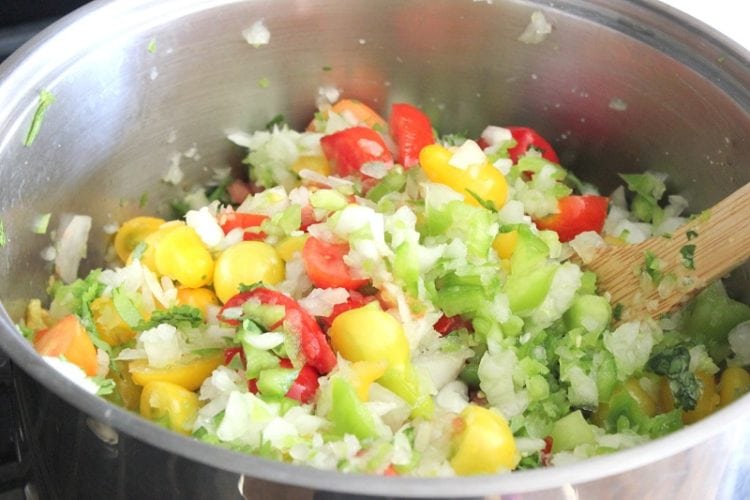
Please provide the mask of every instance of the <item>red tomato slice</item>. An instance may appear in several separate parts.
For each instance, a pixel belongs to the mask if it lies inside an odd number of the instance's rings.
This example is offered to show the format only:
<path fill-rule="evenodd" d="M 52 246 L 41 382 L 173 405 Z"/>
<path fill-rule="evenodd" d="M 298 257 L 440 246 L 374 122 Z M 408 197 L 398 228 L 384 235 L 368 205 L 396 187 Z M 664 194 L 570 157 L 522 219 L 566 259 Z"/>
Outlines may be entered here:
<path fill-rule="evenodd" d="M 422 148 L 435 142 L 432 126 L 429 117 L 416 107 L 405 103 L 397 103 L 392 106 L 390 118 L 390 133 L 396 143 L 398 151 L 397 162 L 407 168 L 418 164 L 419 154 Z"/>
<path fill-rule="evenodd" d="M 225 323 L 236 326 L 240 323 L 236 320 L 224 318 L 224 311 L 230 308 L 239 307 L 249 300 L 258 300 L 261 304 L 272 305 L 279 305 L 285 307 L 285 317 L 276 324 L 270 326 L 272 330 L 283 324 L 293 333 L 297 335 L 300 347 L 300 351 L 306 363 L 310 365 L 323 374 L 330 372 L 336 364 L 336 357 L 327 341 L 327 338 L 314 318 L 298 304 L 295 300 L 280 292 L 264 288 L 256 288 L 250 291 L 241 292 L 228 300 L 218 314 L 218 318 Z"/>
<path fill-rule="evenodd" d="M 551 145 L 540 135 L 534 129 L 527 127 L 521 127 L 511 126 L 507 128 L 511 133 L 517 145 L 510 149 L 508 151 L 514 164 L 532 147 L 541 151 L 542 157 L 553 163 L 559 164 L 559 158 Z"/>
<path fill-rule="evenodd" d="M 381 162 L 389 166 L 393 164 L 393 158 L 381 136 L 374 130 L 368 127 L 356 126 L 323 137 L 320 141 L 324 154 L 330 163 L 335 174 L 343 177 L 351 175 L 363 176 L 360 171 L 364 164 L 370 162 Z"/>
<path fill-rule="evenodd" d="M 607 215 L 608 201 L 607 197 L 592 195 L 572 195 L 561 198 L 558 202 L 559 212 L 534 221 L 539 229 L 553 230 L 557 233 L 561 242 L 569 241 L 582 232 L 589 231 L 601 232 Z"/>
<path fill-rule="evenodd" d="M 229 365 L 235 356 L 239 355 L 241 359 L 242 365 L 245 366 L 246 362 L 245 356 L 242 347 L 228 347 L 230 348 L 225 348 L 223 352 L 224 356 L 224 364 Z"/>
<path fill-rule="evenodd" d="M 96 375 L 98 367 L 96 349 L 88 334 L 76 315 L 68 315 L 49 328 L 36 333 L 33 340 L 33 345 L 36 351 L 43 356 L 57 357 L 62 356 L 68 361 L 80 367 L 87 375 L 92 376 Z"/>
<path fill-rule="evenodd" d="M 304 365 L 300 370 L 297 377 L 288 391 L 285 396 L 289 398 L 294 399 L 303 403 L 309 403 L 315 395 L 319 386 L 318 378 L 319 374 L 314 368 L 309 365 Z M 290 360 L 286 359 L 281 359 L 280 366 L 284 368 L 292 368 L 293 366 Z"/>
<path fill-rule="evenodd" d="M 340 314 L 349 310 L 361 307 L 377 299 L 372 296 L 366 296 L 356 291 L 352 290 L 349 293 L 349 298 L 346 302 L 334 305 L 331 314 L 326 317 L 318 317 L 318 321 L 327 329 L 331 327 L 333 320 Z"/>
<path fill-rule="evenodd" d="M 220 225 L 225 234 L 227 234 L 234 229 L 239 228 L 244 229 L 253 228 L 257 228 L 261 226 L 263 222 L 269 218 L 269 216 L 258 214 L 230 212 L 219 215 L 219 221 Z M 264 232 L 245 231 L 243 235 L 243 240 L 263 240 L 266 236 Z"/>
<path fill-rule="evenodd" d="M 349 251 L 349 245 L 345 243 L 341 244 L 328 243 L 314 237 L 308 237 L 302 250 L 303 263 L 308 276 L 314 285 L 319 288 L 335 288 L 339 287 L 353 290 L 368 284 L 368 279 L 354 277 L 352 269 L 344 262 L 344 257 Z"/>

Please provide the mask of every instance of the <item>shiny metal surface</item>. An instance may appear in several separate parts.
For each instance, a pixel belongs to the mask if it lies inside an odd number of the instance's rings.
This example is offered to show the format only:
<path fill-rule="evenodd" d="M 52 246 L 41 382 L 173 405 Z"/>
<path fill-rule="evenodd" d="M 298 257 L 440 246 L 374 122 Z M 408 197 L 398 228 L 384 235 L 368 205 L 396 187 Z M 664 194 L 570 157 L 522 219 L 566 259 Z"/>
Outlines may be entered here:
<path fill-rule="evenodd" d="M 211 176 L 211 168 L 238 164 L 241 152 L 225 140 L 226 130 L 259 128 L 281 111 L 294 126 L 303 126 L 313 111 L 318 88 L 329 85 L 384 110 L 393 101 L 407 100 L 425 108 L 441 131 L 467 131 L 475 135 L 487 123 L 532 125 L 552 140 L 566 166 L 607 189 L 618 183 L 613 173 L 655 169 L 670 172 L 672 188 L 688 197 L 698 211 L 750 180 L 750 54 L 720 35 L 670 9 L 649 1 L 583 0 L 474 2 L 470 0 L 349 0 L 345 4 L 331 0 L 99 0 L 54 25 L 0 66 L 0 215 L 10 239 L 0 251 L 1 347 L 29 374 L 71 405 L 120 431 L 118 446 L 126 446 L 130 436 L 176 458 L 159 460 L 156 451 L 147 463 L 175 479 L 214 469 L 218 475 L 247 474 L 246 486 L 264 480 L 316 490 L 392 496 L 481 496 L 558 489 L 603 478 L 600 487 L 612 492 L 623 476 L 612 476 L 643 466 L 630 477 L 644 478 L 655 462 L 727 432 L 703 447 L 731 451 L 731 436 L 745 430 L 736 421 L 750 410 L 748 397 L 695 425 L 643 447 L 569 466 L 483 478 L 427 479 L 350 476 L 275 463 L 215 448 L 172 434 L 83 392 L 53 373 L 11 327 L 29 298 L 42 295 L 50 269 L 38 257 L 50 240 L 28 230 L 35 214 L 53 212 L 53 227 L 61 213 L 88 213 L 95 217 L 87 264 L 94 267 L 101 259 L 106 239 L 101 227 L 141 212 L 163 211 L 177 189 L 160 182 L 172 155 L 196 146 L 200 160 L 182 159 L 189 183 Z M 33 146 L 21 145 L 43 87 L 56 96 Z M 543 10 L 554 32 L 538 46 L 517 41 L 534 10 Z M 261 17 L 272 33 L 270 45 L 251 48 L 240 33 Z M 734 290 L 750 299 L 747 275 L 739 273 Z M 187 460 L 193 465 L 181 472 L 168 464 Z M 706 463 L 713 477 L 720 475 L 721 462 Z M 687 482 L 683 477 L 672 476 L 674 486 Z M 146 49 L 153 39 L 157 48 L 153 54 Z"/>

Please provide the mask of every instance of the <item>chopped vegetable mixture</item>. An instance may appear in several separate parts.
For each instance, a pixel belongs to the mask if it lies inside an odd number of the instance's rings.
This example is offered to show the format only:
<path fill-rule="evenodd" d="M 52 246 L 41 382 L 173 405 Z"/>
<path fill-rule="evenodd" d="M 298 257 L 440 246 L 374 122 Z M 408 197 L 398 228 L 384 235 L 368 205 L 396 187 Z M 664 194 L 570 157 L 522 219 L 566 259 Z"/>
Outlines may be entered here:
<path fill-rule="evenodd" d="M 732 402 L 750 389 L 750 308 L 729 298 L 720 282 L 709 286 L 682 310 L 668 317 L 622 322 L 623 308 L 597 292 L 596 276 L 570 259 L 603 245 L 635 243 L 653 235 L 667 235 L 684 222 L 685 199 L 665 194 L 665 177 L 655 173 L 622 175 L 625 185 L 606 197 L 565 170 L 551 144 L 529 127 L 488 126 L 476 141 L 452 135 L 436 137 L 430 119 L 413 104 L 394 103 L 386 120 L 362 102 L 344 99 L 320 109 L 304 132 L 291 131 L 278 115 L 264 131 L 231 134 L 231 140 L 247 149 L 248 178 L 228 180 L 174 204 L 185 215 L 172 221 L 145 214 L 122 222 L 111 242 L 119 263 L 76 279 L 79 255 L 54 277 L 49 301 L 31 300 L 21 330 L 50 364 L 85 388 L 176 432 L 237 451 L 320 468 L 388 475 L 442 476 L 486 474 L 564 464 L 636 445 L 681 428 Z M 658 261 L 645 255 L 641 275 L 655 287 L 664 279 Z M 700 240 L 693 239 L 680 250 L 686 269 Z"/>

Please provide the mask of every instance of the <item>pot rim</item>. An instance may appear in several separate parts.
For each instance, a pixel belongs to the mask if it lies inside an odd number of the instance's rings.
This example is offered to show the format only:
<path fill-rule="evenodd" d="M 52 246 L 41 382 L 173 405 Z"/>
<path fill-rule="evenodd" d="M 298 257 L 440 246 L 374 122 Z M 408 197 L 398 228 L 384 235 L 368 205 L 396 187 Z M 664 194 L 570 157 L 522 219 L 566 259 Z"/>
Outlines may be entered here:
<path fill-rule="evenodd" d="M 676 454 L 721 432 L 745 415 L 750 407 L 750 394 L 697 423 L 669 435 L 633 448 L 567 465 L 488 476 L 439 478 L 389 477 L 328 471 L 274 461 L 217 447 L 167 430 L 83 390 L 50 367 L 18 332 L 4 308 L 0 307 L 0 346 L 18 366 L 51 392 L 97 420 L 146 443 L 205 465 L 273 482 L 328 491 L 405 497 L 449 497 L 536 491 L 582 483 L 618 474 Z M 94 28 L 99 19 L 124 19 L 118 35 L 135 26 L 142 31 L 143 23 L 122 16 L 138 11 L 138 19 L 152 19 L 152 25 L 159 25 L 192 12 L 247 0 L 166 0 L 159 2 L 144 0 L 96 0 L 51 25 L 28 42 L 0 66 L 0 102 L 11 102 L 0 110 L 0 127 L 4 127 L 9 115 L 26 96 L 21 92 L 13 92 L 17 85 L 28 90 L 36 83 L 44 80 L 61 62 L 52 63 L 40 54 L 63 36 L 69 43 L 72 31 L 80 32 L 82 23 Z M 678 10 L 654 0 L 634 0 L 622 8 L 639 10 L 662 23 L 696 37 L 692 39 L 696 52 L 704 50 L 707 43 L 739 61 L 750 61 L 750 52 L 714 29 Z M 607 0 L 583 1 L 558 2 L 553 9 L 569 6 L 579 9 L 584 3 L 589 10 L 607 4 Z M 547 1 L 531 0 L 522 3 L 550 7 Z"/>

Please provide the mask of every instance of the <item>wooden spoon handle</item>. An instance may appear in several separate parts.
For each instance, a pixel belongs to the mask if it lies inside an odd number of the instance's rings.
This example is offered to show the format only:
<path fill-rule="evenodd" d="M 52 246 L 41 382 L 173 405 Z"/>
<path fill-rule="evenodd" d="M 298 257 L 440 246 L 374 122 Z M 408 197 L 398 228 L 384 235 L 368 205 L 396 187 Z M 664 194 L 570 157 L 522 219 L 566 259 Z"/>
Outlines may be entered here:
<path fill-rule="evenodd" d="M 671 310 L 711 282 L 721 277 L 750 258 L 750 182 L 710 209 L 703 212 L 678 229 L 669 237 L 653 237 L 639 244 L 619 247 L 607 247 L 585 266 L 598 274 L 600 288 L 610 293 L 613 304 L 623 304 L 624 319 L 635 319 L 644 315 L 656 317 Z M 644 271 L 650 262 L 652 268 L 650 274 L 654 279 L 644 278 Z"/>

